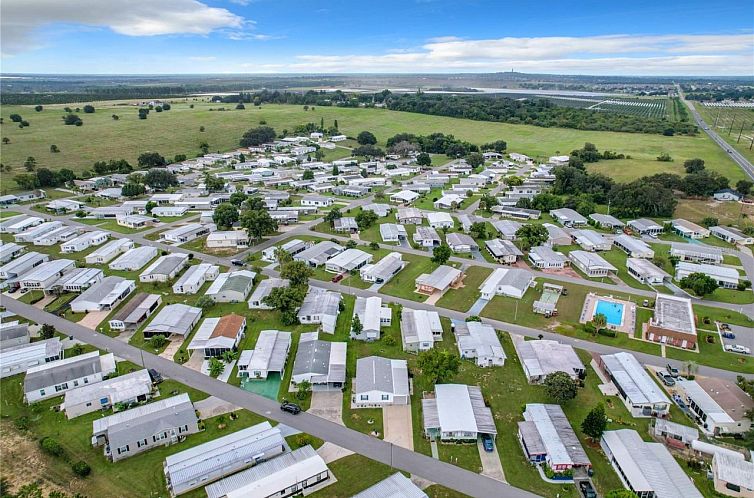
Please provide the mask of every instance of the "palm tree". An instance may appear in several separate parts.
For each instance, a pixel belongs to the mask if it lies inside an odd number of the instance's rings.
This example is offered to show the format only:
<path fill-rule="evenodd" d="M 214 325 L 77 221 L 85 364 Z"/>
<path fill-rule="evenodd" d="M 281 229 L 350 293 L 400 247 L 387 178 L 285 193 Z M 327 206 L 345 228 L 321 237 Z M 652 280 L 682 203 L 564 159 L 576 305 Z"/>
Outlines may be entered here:
<path fill-rule="evenodd" d="M 592 321 L 593 325 L 594 325 L 596 330 L 599 330 L 605 327 L 607 323 L 607 317 L 602 313 L 598 313 L 593 316 Z"/>
<path fill-rule="evenodd" d="M 688 360 L 683 363 L 683 367 L 686 372 L 688 378 L 694 375 L 695 375 L 698 370 L 698 365 L 695 361 L 691 360 Z"/>

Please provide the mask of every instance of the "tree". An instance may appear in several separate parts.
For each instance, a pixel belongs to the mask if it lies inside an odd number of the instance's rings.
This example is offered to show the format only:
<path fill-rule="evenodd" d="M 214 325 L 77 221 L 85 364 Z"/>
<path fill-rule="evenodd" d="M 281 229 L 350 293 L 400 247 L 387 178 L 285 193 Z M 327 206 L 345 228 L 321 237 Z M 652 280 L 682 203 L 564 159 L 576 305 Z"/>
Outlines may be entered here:
<path fill-rule="evenodd" d="M 248 130 L 244 133 L 240 141 L 240 145 L 243 147 L 257 146 L 271 142 L 275 139 L 277 135 L 274 129 L 268 126 L 260 126 Z"/>
<path fill-rule="evenodd" d="M 683 369 L 686 373 L 686 377 L 693 378 L 698 370 L 698 365 L 695 361 L 691 360 L 687 360 L 683 362 Z"/>
<path fill-rule="evenodd" d="M 83 478 L 88 476 L 91 472 L 91 467 L 85 461 L 81 460 L 72 464 L 71 468 L 74 473 L 78 476 Z"/>
<path fill-rule="evenodd" d="M 199 298 L 196 303 L 196 306 L 200 308 L 204 311 L 206 311 L 214 306 L 215 303 L 213 298 L 209 296 L 205 295 Z"/>
<path fill-rule="evenodd" d="M 56 440 L 50 437 L 44 437 L 40 440 L 40 444 L 42 451 L 50 455 L 59 457 L 64 455 L 65 451 L 62 445 Z"/>
<path fill-rule="evenodd" d="M 719 222 L 718 218 L 714 217 L 706 217 L 702 219 L 701 223 L 703 226 L 708 228 L 714 226 L 718 226 Z"/>
<path fill-rule="evenodd" d="M 379 218 L 377 214 L 370 210 L 362 210 L 355 216 L 355 220 L 360 230 L 365 230 L 372 226 Z"/>
<path fill-rule="evenodd" d="M 68 114 L 63 118 L 65 126 L 66 125 L 72 125 L 79 126 L 83 123 L 79 116 L 76 114 Z"/>
<path fill-rule="evenodd" d="M 291 261 L 282 265 L 280 272 L 281 279 L 282 278 L 290 280 L 290 285 L 294 287 L 299 286 L 307 286 L 309 279 L 313 274 L 313 271 L 305 261 Z"/>
<path fill-rule="evenodd" d="M 131 183 L 127 183 L 122 186 L 121 192 L 123 196 L 128 197 L 135 197 L 144 194 L 146 191 L 145 185 L 141 184 Z"/>
<path fill-rule="evenodd" d="M 240 218 L 239 212 L 235 205 L 234 205 L 229 202 L 223 202 L 215 208 L 213 215 L 213 222 L 219 227 L 230 229 Z"/>
<path fill-rule="evenodd" d="M 754 188 L 754 183 L 750 181 L 746 180 L 739 180 L 736 184 L 736 190 L 741 194 L 745 196 L 749 195 L 751 192 L 753 186 Z"/>
<path fill-rule="evenodd" d="M 638 496 L 634 492 L 628 489 L 616 489 L 610 491 L 605 494 L 605 498 L 635 498 Z"/>
<path fill-rule="evenodd" d="M 353 156 L 376 157 L 381 157 L 385 155 L 384 151 L 378 147 L 370 144 L 362 145 L 353 149 L 352 154 Z"/>
<path fill-rule="evenodd" d="M 592 322 L 596 330 L 599 330 L 605 327 L 607 323 L 607 316 L 602 313 L 595 313 L 592 319 Z"/>
<path fill-rule="evenodd" d="M 225 364 L 216 357 L 212 357 L 209 361 L 209 373 L 211 377 L 216 378 L 224 372 L 225 368 Z"/>
<path fill-rule="evenodd" d="M 393 145 L 387 150 L 392 154 L 397 155 L 401 157 L 406 157 L 410 155 L 414 154 L 420 151 L 419 147 L 415 144 L 404 140 Z"/>
<path fill-rule="evenodd" d="M 263 303 L 271 307 L 280 312 L 281 321 L 285 325 L 294 325 L 299 323 L 297 315 L 297 311 L 303 301 L 307 290 L 305 286 L 292 286 L 275 288 L 263 299 Z"/>
<path fill-rule="evenodd" d="M 261 239 L 265 235 L 273 234 L 278 229 L 278 223 L 270 216 L 268 211 L 262 210 L 249 209 L 244 211 L 240 218 L 240 225 L 247 230 L 251 238 L 255 240 Z"/>
<path fill-rule="evenodd" d="M 2 143 L 5 144 L 9 144 L 11 142 L 10 138 L 7 137 L 3 137 L 2 139 Z"/>
<path fill-rule="evenodd" d="M 473 237 L 481 239 L 487 239 L 487 229 L 486 222 L 474 222 L 471 226 L 469 231 Z"/>
<path fill-rule="evenodd" d="M 695 158 L 684 161 L 684 168 L 687 174 L 691 174 L 699 172 L 705 169 L 705 162 L 703 159 Z"/>
<path fill-rule="evenodd" d="M 223 179 L 209 173 L 205 173 L 204 180 L 205 186 L 209 192 L 219 192 L 225 190 L 225 182 Z"/>
<path fill-rule="evenodd" d="M 660 155 L 656 157 L 656 160 L 660 162 L 673 162 L 673 158 L 667 153 L 665 152 L 660 154 Z"/>
<path fill-rule="evenodd" d="M 337 176 L 340 174 L 338 166 L 334 164 L 332 168 L 331 175 L 333 176 Z"/>
<path fill-rule="evenodd" d="M 53 153 L 59 153 L 60 151 L 57 145 L 53 144 L 51 145 L 50 146 L 50 152 Z"/>
<path fill-rule="evenodd" d="M 171 109 L 171 105 L 168 103 L 163 103 L 162 108 L 165 111 L 169 111 Z"/>
<path fill-rule="evenodd" d="M 308 394 L 311 390 L 311 383 L 307 380 L 302 381 L 297 384 L 296 398 L 302 400 L 306 398 Z"/>
<path fill-rule="evenodd" d="M 157 207 L 158 205 L 156 202 L 149 200 L 145 206 L 145 210 L 147 214 L 151 214 L 154 207 Z"/>
<path fill-rule="evenodd" d="M 111 116 L 113 120 L 118 121 L 119 119 L 119 115 L 115 114 L 111 114 L 113 115 Z"/>
<path fill-rule="evenodd" d="M 157 334 L 157 335 L 152 336 L 149 340 L 152 347 L 156 349 L 159 349 L 166 344 L 167 340 L 165 336 L 161 334 Z"/>
<path fill-rule="evenodd" d="M 466 156 L 466 161 L 472 168 L 476 168 L 484 164 L 484 156 L 478 152 L 474 152 Z"/>
<path fill-rule="evenodd" d="M 433 249 L 433 255 L 431 261 L 437 264 L 441 265 L 446 263 L 450 259 L 452 252 L 450 248 L 447 244 L 443 243 Z"/>
<path fill-rule="evenodd" d="M 521 247 L 527 250 L 533 247 L 541 245 L 547 241 L 549 237 L 549 233 L 545 227 L 541 225 L 527 224 L 518 229 L 515 234 L 521 245 Z"/>
<path fill-rule="evenodd" d="M 229 202 L 235 206 L 240 207 L 247 198 L 248 196 L 242 191 L 236 191 L 230 195 Z"/>
<path fill-rule="evenodd" d="M 243 110 L 245 109 L 245 105 L 241 102 L 240 102 L 236 105 L 235 109 L 238 110 Z"/>
<path fill-rule="evenodd" d="M 706 274 L 697 272 L 698 273 L 693 273 L 681 279 L 679 283 L 681 288 L 691 290 L 696 296 L 703 297 L 713 293 L 718 287 L 718 283 L 711 277 Z"/>
<path fill-rule="evenodd" d="M 10 114 L 10 116 L 9 117 L 12 122 L 19 123 L 23 120 L 22 116 L 18 114 L 14 113 L 15 114 Z"/>
<path fill-rule="evenodd" d="M 593 441 L 599 440 L 602 436 L 607 427 L 608 421 L 603 405 L 600 403 L 589 412 L 581 424 L 582 431 Z"/>
<path fill-rule="evenodd" d="M 460 365 L 460 361 L 459 357 L 446 350 L 441 350 L 438 348 L 433 348 L 419 353 L 417 361 L 417 365 L 433 384 L 444 383 L 450 381 L 458 372 Z"/>
<path fill-rule="evenodd" d="M 94 113 L 95 111 L 95 110 L 94 106 L 87 104 L 88 105 L 84 105 L 83 110 L 84 113 Z"/>
<path fill-rule="evenodd" d="M 363 131 L 358 134 L 357 138 L 357 142 L 361 145 L 374 145 L 378 142 L 374 134 L 368 131 Z"/>
<path fill-rule="evenodd" d="M 138 163 L 139 167 L 144 168 L 155 168 L 167 166 L 167 162 L 163 156 L 156 152 L 143 152 L 138 157 Z"/>
<path fill-rule="evenodd" d="M 187 157 L 186 154 L 175 154 L 173 162 L 176 163 L 186 161 Z"/>
<path fill-rule="evenodd" d="M 302 177 L 303 180 L 313 180 L 314 178 L 314 171 L 310 169 L 308 169 L 304 171 Z"/>
<path fill-rule="evenodd" d="M 15 175 L 13 179 L 19 187 L 24 190 L 31 190 L 39 187 L 38 181 L 36 175 L 26 173 L 28 174 L 23 174 Z"/>
<path fill-rule="evenodd" d="M 431 157 L 428 153 L 424 152 L 423 152 L 419 154 L 418 154 L 416 160 L 417 158 L 417 163 L 419 166 L 423 166 L 427 167 L 431 165 L 432 161 Z"/>
<path fill-rule="evenodd" d="M 209 145 L 206 141 L 203 141 L 199 143 L 199 148 L 203 155 L 204 154 L 208 154 L 209 150 Z"/>
<path fill-rule="evenodd" d="M 172 173 L 166 169 L 159 169 L 150 169 L 144 177 L 144 183 L 156 190 L 164 190 L 170 187 L 177 186 L 179 182 L 175 174 Z"/>
<path fill-rule="evenodd" d="M 479 208 L 487 212 L 491 212 L 493 207 L 498 205 L 499 203 L 496 197 L 495 197 L 486 193 L 480 198 L 479 204 Z"/>
<path fill-rule="evenodd" d="M 324 217 L 325 221 L 329 222 L 331 226 L 332 226 L 335 220 L 338 219 L 342 218 L 342 214 L 339 208 L 335 208 L 331 209 Z"/>
<path fill-rule="evenodd" d="M 56 328 L 53 325 L 49 324 L 43 324 L 40 330 L 40 333 L 43 339 L 49 339 L 53 338 L 56 332 Z"/>
<path fill-rule="evenodd" d="M 524 180 L 520 177 L 518 176 L 512 176 L 505 179 L 505 183 L 509 186 L 518 186 L 522 185 Z"/>
<path fill-rule="evenodd" d="M 36 159 L 32 156 L 28 156 L 25 161 L 24 164 L 24 168 L 28 171 L 30 172 L 35 170 L 36 168 Z"/>
<path fill-rule="evenodd" d="M 36 112 L 41 112 L 43 110 L 43 106 L 41 105 L 36 105 L 34 109 L 35 109 Z"/>
<path fill-rule="evenodd" d="M 507 143 L 503 140 L 498 140 L 493 142 L 482 145 L 481 150 L 486 151 L 493 151 L 499 153 L 503 153 L 507 148 Z"/>
<path fill-rule="evenodd" d="M 558 371 L 548 374 L 545 378 L 544 383 L 545 391 L 548 397 L 558 404 L 564 403 L 575 398 L 577 394 L 577 384 L 566 372 Z"/>
<path fill-rule="evenodd" d="M 138 111 L 138 115 L 139 119 L 143 120 L 147 119 L 149 113 L 149 109 L 144 108 L 140 108 Z"/>
<path fill-rule="evenodd" d="M 353 318 L 351 329 L 353 334 L 358 336 L 363 330 L 363 326 L 359 317 L 356 313 Z"/>

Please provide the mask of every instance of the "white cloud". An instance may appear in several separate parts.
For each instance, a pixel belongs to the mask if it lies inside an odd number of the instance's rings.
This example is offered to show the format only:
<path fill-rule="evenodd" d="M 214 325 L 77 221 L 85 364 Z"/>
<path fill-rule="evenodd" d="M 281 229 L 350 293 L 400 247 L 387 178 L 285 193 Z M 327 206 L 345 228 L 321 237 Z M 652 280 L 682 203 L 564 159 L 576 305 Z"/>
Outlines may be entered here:
<path fill-rule="evenodd" d="M 37 29 L 54 24 L 70 24 L 109 28 L 116 33 L 129 36 L 148 36 L 180 34 L 206 35 L 216 30 L 229 29 L 243 29 L 247 22 L 241 17 L 223 8 L 210 7 L 196 0 L 139 0 L 117 1 L 95 0 L 2 0 L 2 48 L 4 54 L 14 54 L 34 48 L 39 45 Z"/>
<path fill-rule="evenodd" d="M 510 37 L 482 40 L 467 40 L 451 37 L 433 38 L 419 49 L 406 51 L 392 50 L 382 54 L 326 55 L 299 55 L 294 63 L 288 65 L 288 71 L 305 72 L 432 72 L 465 71 L 490 72 L 516 70 L 520 71 L 601 74 L 703 75 L 712 74 L 748 74 L 754 64 L 754 38 L 749 34 L 717 35 L 621 35 L 578 37 L 536 37 L 520 38 Z"/>

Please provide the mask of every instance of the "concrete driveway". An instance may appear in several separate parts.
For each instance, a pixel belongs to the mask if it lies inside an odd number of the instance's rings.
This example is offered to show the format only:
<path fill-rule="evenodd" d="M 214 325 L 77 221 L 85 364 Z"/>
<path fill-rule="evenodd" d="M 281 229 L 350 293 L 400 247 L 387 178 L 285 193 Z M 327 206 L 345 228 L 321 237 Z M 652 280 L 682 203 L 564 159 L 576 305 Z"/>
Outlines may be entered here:
<path fill-rule="evenodd" d="M 180 338 L 172 339 L 168 344 L 163 352 L 158 355 L 161 357 L 173 361 L 173 357 L 178 351 L 181 347 L 183 343 L 183 337 Z M 198 355 L 201 357 L 201 354 Z"/>
<path fill-rule="evenodd" d="M 411 405 L 395 405 L 383 407 L 383 416 L 384 440 L 407 449 L 413 450 L 413 441 L 412 418 Z"/>
<path fill-rule="evenodd" d="M 308 412 L 335 423 L 344 425 L 342 418 L 342 413 L 343 393 L 340 391 L 313 391 L 311 402 Z"/>
<path fill-rule="evenodd" d="M 213 396 L 209 396 L 209 397 L 194 403 L 194 407 L 199 413 L 199 418 L 203 420 L 208 418 L 225 414 L 240 409 L 239 407 Z"/>
<path fill-rule="evenodd" d="M 493 452 L 489 452 L 485 451 L 482 442 L 481 438 L 478 438 L 477 445 L 483 469 L 481 474 L 502 482 L 507 482 L 505 476 L 497 448 L 496 446 Z M 494 445 L 497 446 L 497 440 Z"/>
<path fill-rule="evenodd" d="M 78 322 L 81 325 L 92 330 L 96 330 L 98 325 L 107 318 L 111 311 L 99 311 L 95 312 L 90 312 L 83 318 Z"/>

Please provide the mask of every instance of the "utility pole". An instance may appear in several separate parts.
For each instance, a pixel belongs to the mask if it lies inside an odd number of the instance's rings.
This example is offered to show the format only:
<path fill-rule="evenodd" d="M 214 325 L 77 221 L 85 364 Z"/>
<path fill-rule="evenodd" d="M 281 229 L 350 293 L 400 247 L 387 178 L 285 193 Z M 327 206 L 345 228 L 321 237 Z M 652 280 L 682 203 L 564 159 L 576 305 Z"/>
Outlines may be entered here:
<path fill-rule="evenodd" d="M 740 129 L 738 138 L 737 143 L 739 143 L 741 138 L 743 129 L 744 129 L 745 123 L 746 122 L 742 123 L 742 124 Z"/>
<path fill-rule="evenodd" d="M 735 115 L 734 115 L 731 122 L 728 134 L 729 137 L 731 133 L 731 132 L 733 128 L 733 125 L 735 121 Z"/>
<path fill-rule="evenodd" d="M 719 116 L 720 116 L 721 109 L 719 108 L 718 107 L 718 112 L 716 116 L 715 121 L 713 125 L 713 128 L 715 128 L 717 124 Z"/>

